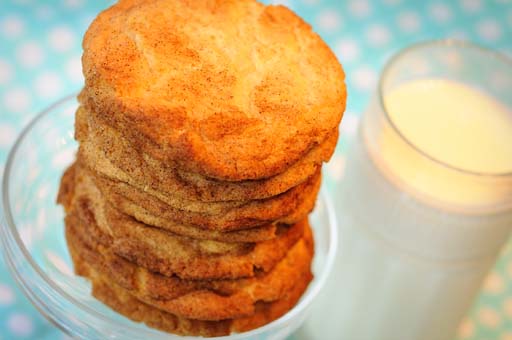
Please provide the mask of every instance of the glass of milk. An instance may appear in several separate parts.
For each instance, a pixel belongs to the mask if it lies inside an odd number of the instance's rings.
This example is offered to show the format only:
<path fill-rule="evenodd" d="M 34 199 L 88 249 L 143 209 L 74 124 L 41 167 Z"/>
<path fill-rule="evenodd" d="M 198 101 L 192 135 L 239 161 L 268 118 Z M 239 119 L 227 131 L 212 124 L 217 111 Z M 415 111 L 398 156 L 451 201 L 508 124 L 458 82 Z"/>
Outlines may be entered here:
<path fill-rule="evenodd" d="M 307 323 L 304 331 L 322 329 L 321 339 L 374 340 L 452 340 L 459 324 L 478 292 L 485 275 L 492 267 L 512 228 L 512 61 L 494 52 L 467 43 L 451 41 L 439 41 L 415 45 L 394 56 L 383 71 L 376 95 L 363 117 L 357 138 L 351 146 L 345 176 L 337 192 L 337 208 L 340 219 L 340 252 L 328 286 L 316 305 L 318 316 Z"/>

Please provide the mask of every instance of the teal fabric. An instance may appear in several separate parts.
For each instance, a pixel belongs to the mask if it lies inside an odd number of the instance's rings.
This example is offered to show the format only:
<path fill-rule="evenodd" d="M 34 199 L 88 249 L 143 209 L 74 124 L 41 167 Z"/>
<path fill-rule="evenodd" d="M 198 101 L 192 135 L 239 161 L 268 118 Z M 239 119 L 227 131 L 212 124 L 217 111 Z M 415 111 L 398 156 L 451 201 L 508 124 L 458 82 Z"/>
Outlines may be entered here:
<path fill-rule="evenodd" d="M 342 127 L 342 135 L 337 153 L 326 169 L 328 190 L 335 190 L 337 181 L 343 176 L 345 150 L 348 140 L 354 135 L 358 122 L 385 62 L 393 53 L 416 41 L 451 37 L 470 40 L 512 55 L 512 3 L 508 0 L 495 1 L 473 0 L 447 1 L 363 0 L 344 1 L 328 0 L 274 1 L 287 5 L 303 16 L 328 43 L 338 56 L 346 71 L 349 97 L 347 111 Z M 23 0 L 0 0 L 0 176 L 4 167 L 9 149 L 21 128 L 37 113 L 59 98 L 79 90 L 83 82 L 80 63 L 82 36 L 94 16 L 111 2 L 77 0 L 49 1 Z M 508 245 L 487 281 L 467 320 L 460 326 L 459 339 L 483 339 L 512 340 L 512 245 Z M 57 339 L 65 337 L 60 331 L 43 319 L 20 292 L 0 259 L 0 339 Z"/>

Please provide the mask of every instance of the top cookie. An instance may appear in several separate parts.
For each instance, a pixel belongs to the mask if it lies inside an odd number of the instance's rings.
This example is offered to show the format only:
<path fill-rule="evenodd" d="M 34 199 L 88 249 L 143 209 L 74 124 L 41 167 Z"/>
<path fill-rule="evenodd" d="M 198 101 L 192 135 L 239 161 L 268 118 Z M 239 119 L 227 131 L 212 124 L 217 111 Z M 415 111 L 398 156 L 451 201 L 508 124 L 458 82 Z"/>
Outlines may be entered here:
<path fill-rule="evenodd" d="M 334 54 L 307 23 L 284 6 L 266 6 L 253 0 L 145 0 L 122 0 L 98 16 L 87 31 L 83 44 L 84 54 L 82 59 L 86 85 L 79 98 L 84 106 L 127 137 L 135 147 L 173 166 L 214 178 L 231 181 L 266 178 L 283 172 L 316 145 L 320 144 L 339 123 L 345 108 L 346 94 L 343 71 Z"/>

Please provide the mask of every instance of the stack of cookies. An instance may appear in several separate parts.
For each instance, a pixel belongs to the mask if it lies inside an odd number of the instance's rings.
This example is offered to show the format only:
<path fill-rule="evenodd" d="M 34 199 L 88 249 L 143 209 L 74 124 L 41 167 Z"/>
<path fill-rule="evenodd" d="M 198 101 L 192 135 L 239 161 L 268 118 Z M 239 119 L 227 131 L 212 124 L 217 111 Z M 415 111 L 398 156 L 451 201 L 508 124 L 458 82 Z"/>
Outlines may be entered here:
<path fill-rule="evenodd" d="M 80 145 L 76 161 L 63 176 L 58 200 L 66 209 L 66 236 L 77 274 L 87 277 L 92 283 L 94 296 L 127 317 L 169 332 L 191 335 L 216 336 L 253 329 L 278 318 L 294 306 L 312 279 L 313 238 L 307 217 L 314 207 L 321 181 L 321 165 L 332 156 L 338 137 L 338 126 L 344 110 L 346 97 L 343 71 L 332 52 L 306 23 L 285 7 L 263 5 L 253 0 L 227 1 L 125 0 L 100 13 L 85 35 L 83 65 L 86 84 L 79 98 L 80 106 L 76 113 L 75 136 Z"/>

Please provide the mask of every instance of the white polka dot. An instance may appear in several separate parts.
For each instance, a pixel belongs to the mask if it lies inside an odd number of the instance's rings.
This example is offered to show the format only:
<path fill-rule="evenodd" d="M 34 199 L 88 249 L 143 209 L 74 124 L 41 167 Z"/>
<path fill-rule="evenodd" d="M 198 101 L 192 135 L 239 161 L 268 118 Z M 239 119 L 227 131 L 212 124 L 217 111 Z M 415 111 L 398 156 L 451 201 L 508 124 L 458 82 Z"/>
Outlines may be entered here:
<path fill-rule="evenodd" d="M 7 325 L 10 331 L 16 336 L 22 337 L 26 337 L 32 334 L 33 330 L 33 324 L 31 319 L 27 315 L 16 313 L 8 317 Z"/>
<path fill-rule="evenodd" d="M 62 83 L 60 77 L 55 73 L 47 71 L 41 74 L 36 78 L 34 83 L 35 87 L 36 94 L 41 97 L 45 97 L 47 98 L 55 96 L 59 94 L 62 89 Z"/>
<path fill-rule="evenodd" d="M 83 81 L 81 58 L 78 56 L 70 59 L 67 63 L 65 67 L 66 69 L 66 73 L 70 80 L 76 83 L 82 83 Z"/>
<path fill-rule="evenodd" d="M 0 85 L 4 85 L 8 83 L 11 79 L 13 74 L 12 66 L 8 64 L 7 61 L 0 59 Z"/>
<path fill-rule="evenodd" d="M 496 311 L 492 309 L 487 307 L 482 307 L 478 313 L 478 317 L 483 326 L 494 329 L 501 323 L 501 319 L 500 316 Z"/>
<path fill-rule="evenodd" d="M 481 0 L 460 0 L 460 5 L 462 9 L 468 12 L 472 13 L 476 12 L 480 10 L 482 6 L 482 4 Z"/>
<path fill-rule="evenodd" d="M 14 141 L 16 137 L 16 132 L 15 128 L 10 125 L 6 123 L 0 123 L 0 148 L 5 147 L 3 148 L 10 146 Z"/>
<path fill-rule="evenodd" d="M 436 3 L 431 6 L 430 6 L 429 10 L 430 14 L 435 21 L 442 23 L 444 23 L 448 21 L 452 18 L 452 12 L 450 8 L 446 5 L 442 3 Z"/>
<path fill-rule="evenodd" d="M 46 213 L 46 210 L 42 209 L 40 209 L 37 216 L 37 223 L 36 221 L 37 230 L 38 234 L 42 234 L 46 229 L 48 225 L 48 221 Z"/>
<path fill-rule="evenodd" d="M 360 56 L 360 51 L 358 43 L 354 40 L 350 39 L 345 39 L 338 41 L 335 45 L 335 51 L 340 61 L 344 62 L 348 62 L 356 60 Z"/>
<path fill-rule="evenodd" d="M 9 305 L 13 303 L 15 299 L 15 296 L 13 291 L 9 286 L 2 284 L 0 284 L 0 305 L 4 306 Z"/>
<path fill-rule="evenodd" d="M 69 8 L 76 9 L 83 6 L 84 2 L 83 0 L 64 0 L 64 5 Z"/>
<path fill-rule="evenodd" d="M 75 155 L 75 151 L 72 149 L 64 149 L 58 153 L 53 157 L 52 161 L 52 165 L 56 168 L 62 168 L 69 165 L 74 159 Z"/>
<path fill-rule="evenodd" d="M 504 291 L 504 284 L 503 280 L 499 274 L 495 272 L 491 272 L 487 277 L 484 284 L 484 290 L 489 293 L 494 294 L 498 294 Z"/>
<path fill-rule="evenodd" d="M 332 159 L 328 162 L 326 166 L 329 176 L 335 180 L 339 180 L 343 177 L 345 168 L 346 161 L 344 156 L 338 155 L 334 155 Z"/>
<path fill-rule="evenodd" d="M 341 129 L 341 135 L 348 136 L 354 136 L 357 131 L 359 124 L 360 120 L 358 116 L 350 112 L 346 112 L 343 117 L 342 122 L 340 127 Z"/>
<path fill-rule="evenodd" d="M 31 224 L 22 224 L 19 228 L 19 235 L 25 247 L 30 250 L 32 246 L 34 238 L 34 231 Z M 29 208 L 25 205 L 24 204 L 24 206 L 26 212 Z"/>
<path fill-rule="evenodd" d="M 463 320 L 459 326 L 458 331 L 458 335 L 463 339 L 467 339 L 473 336 L 475 327 L 474 328 L 474 323 L 470 320 L 466 318 L 466 319 Z"/>
<path fill-rule="evenodd" d="M 69 276 L 73 274 L 73 272 L 67 263 L 58 255 L 50 251 L 46 251 L 46 256 L 51 263 L 62 273 Z"/>
<path fill-rule="evenodd" d="M 72 117 L 74 118 L 76 112 L 76 108 L 72 107 L 69 107 L 63 110 L 64 115 L 67 115 L 68 117 Z M 72 141 L 74 138 L 74 136 L 73 129 L 70 129 L 69 131 L 68 129 L 69 137 Z M 68 143 L 64 143 L 64 145 L 66 144 Z"/>
<path fill-rule="evenodd" d="M 389 31 L 386 27 L 381 25 L 375 24 L 376 25 L 372 25 L 367 29 L 366 33 L 366 37 L 371 45 L 380 47 L 389 43 L 390 39 L 391 36 Z"/>
<path fill-rule="evenodd" d="M 56 51 L 63 52 L 70 50 L 74 46 L 75 40 L 76 42 L 75 36 L 69 28 L 65 26 L 60 26 L 51 30 L 48 37 L 49 41 L 51 45 Z"/>
<path fill-rule="evenodd" d="M 16 214 L 18 215 L 22 213 L 23 207 L 23 202 L 20 200 L 19 200 L 15 202 L 15 206 L 14 209 Z"/>
<path fill-rule="evenodd" d="M 485 19 L 479 22 L 478 22 L 476 26 L 476 30 L 479 36 L 485 40 L 490 41 L 494 41 L 500 38 L 502 33 L 501 28 L 497 22 L 493 19 Z"/>
<path fill-rule="evenodd" d="M 366 91 L 373 90 L 377 82 L 377 73 L 372 69 L 366 66 L 362 66 L 354 71 L 352 75 L 353 85 L 354 83 L 355 88 L 362 91 Z"/>
<path fill-rule="evenodd" d="M 398 25 L 404 32 L 411 33 L 416 32 L 420 29 L 421 25 L 420 18 L 418 14 L 416 12 L 412 11 L 405 11 L 400 14 L 399 15 L 397 21 L 398 21 Z"/>
<path fill-rule="evenodd" d="M 328 32 L 337 30 L 341 25 L 341 19 L 337 12 L 334 10 L 324 10 L 317 16 L 316 21 L 317 26 L 321 29 Z"/>
<path fill-rule="evenodd" d="M 16 16 L 6 16 L 0 23 L 0 31 L 5 37 L 10 38 L 16 38 L 20 36 L 23 32 L 24 30 L 24 23 L 21 18 L 20 18 Z"/>
<path fill-rule="evenodd" d="M 39 7 L 38 7 L 35 12 L 37 17 L 40 19 L 45 20 L 49 19 L 50 18 L 54 15 L 54 11 L 48 6 L 47 5 L 43 5 Z"/>
<path fill-rule="evenodd" d="M 47 198 L 50 191 L 50 189 L 48 185 L 46 184 L 42 185 L 41 185 L 39 189 L 37 191 L 37 197 L 39 200 L 43 200 Z"/>
<path fill-rule="evenodd" d="M 28 183 L 29 182 L 33 182 L 37 177 L 40 173 L 41 171 L 39 167 L 38 166 L 34 166 L 30 168 L 29 171 L 27 178 Z"/>
<path fill-rule="evenodd" d="M 42 49 L 37 42 L 30 41 L 21 44 L 17 49 L 16 54 L 21 64 L 25 67 L 35 67 L 41 64 L 44 58 L 44 53 Z"/>
<path fill-rule="evenodd" d="M 14 88 L 6 91 L 3 97 L 3 100 L 5 107 L 8 111 L 19 112 L 25 111 L 29 108 L 31 103 L 30 98 L 26 90 L 19 88 Z"/>
<path fill-rule="evenodd" d="M 372 8 L 370 4 L 367 0 L 353 0 L 349 2 L 349 11 L 354 15 L 358 17 L 365 17 L 369 15 L 372 11 Z"/>

